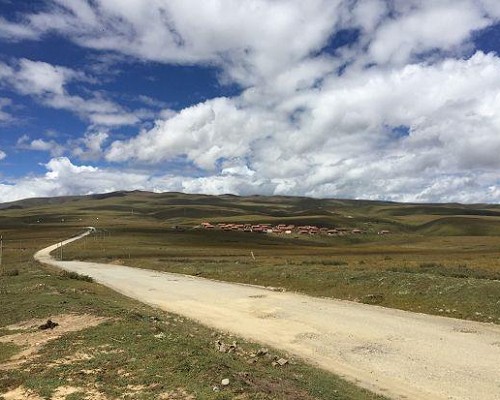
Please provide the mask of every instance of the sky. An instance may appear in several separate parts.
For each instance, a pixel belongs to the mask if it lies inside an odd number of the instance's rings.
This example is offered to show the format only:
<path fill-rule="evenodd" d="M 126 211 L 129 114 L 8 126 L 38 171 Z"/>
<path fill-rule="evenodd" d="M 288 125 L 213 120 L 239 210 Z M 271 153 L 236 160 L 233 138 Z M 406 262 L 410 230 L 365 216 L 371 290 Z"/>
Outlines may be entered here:
<path fill-rule="evenodd" d="M 36 197 L 91 194 L 122 190 L 173 191 L 189 193 L 253 195 L 283 195 L 419 202 L 500 203 L 500 2 L 496 0 L 0 0 L 0 202 Z"/>

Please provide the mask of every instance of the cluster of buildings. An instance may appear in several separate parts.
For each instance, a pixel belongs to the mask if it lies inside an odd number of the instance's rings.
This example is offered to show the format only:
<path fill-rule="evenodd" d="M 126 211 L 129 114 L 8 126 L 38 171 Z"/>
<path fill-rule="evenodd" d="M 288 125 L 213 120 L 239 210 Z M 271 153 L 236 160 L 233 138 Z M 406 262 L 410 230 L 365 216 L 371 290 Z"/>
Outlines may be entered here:
<path fill-rule="evenodd" d="M 200 225 L 203 229 L 210 230 L 235 231 L 261 233 L 292 235 L 290 234 L 309 235 L 319 235 L 340 236 L 352 234 L 360 234 L 367 233 L 359 229 L 345 228 L 333 228 L 320 227 L 312 225 L 303 225 L 299 226 L 288 224 L 280 224 L 276 225 L 268 224 L 249 224 L 223 223 L 213 224 L 209 222 L 204 222 Z"/>

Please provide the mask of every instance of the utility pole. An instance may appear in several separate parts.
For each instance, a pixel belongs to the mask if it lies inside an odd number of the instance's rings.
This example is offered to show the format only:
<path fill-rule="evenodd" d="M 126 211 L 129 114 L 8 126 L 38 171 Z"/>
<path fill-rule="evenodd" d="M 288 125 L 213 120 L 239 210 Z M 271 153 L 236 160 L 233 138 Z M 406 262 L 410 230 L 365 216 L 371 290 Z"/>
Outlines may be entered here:
<path fill-rule="evenodd" d="M 3 256 L 3 235 L 0 235 L 0 271 L 3 272 L 3 266 L 2 262 Z"/>
<path fill-rule="evenodd" d="M 7 292 L 7 290 L 6 283 L 4 287 L 4 281 L 3 277 L 4 273 L 2 261 L 3 255 L 3 235 L 0 235 L 0 294 L 6 294 Z"/>

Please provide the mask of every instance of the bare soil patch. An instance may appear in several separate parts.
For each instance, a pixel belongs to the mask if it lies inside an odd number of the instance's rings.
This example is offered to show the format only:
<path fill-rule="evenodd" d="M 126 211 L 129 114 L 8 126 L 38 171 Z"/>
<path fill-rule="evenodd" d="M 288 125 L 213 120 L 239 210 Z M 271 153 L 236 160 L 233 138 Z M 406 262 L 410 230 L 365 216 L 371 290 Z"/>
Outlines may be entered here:
<path fill-rule="evenodd" d="M 2 395 L 5 400 L 43 400 L 42 398 L 31 391 L 26 389 L 21 386 Z"/>
<path fill-rule="evenodd" d="M 70 386 L 59 386 L 54 392 L 50 399 L 51 400 L 65 400 L 68 396 L 72 394 L 79 393 L 83 394 L 83 398 L 86 400 L 109 400 L 106 396 L 100 392 L 96 390 L 91 388 L 87 388 Z M 44 400 L 43 398 L 34 393 L 30 390 L 21 386 L 17 388 L 6 393 L 2 395 L 5 400 Z"/>
<path fill-rule="evenodd" d="M 176 388 L 178 389 L 174 390 L 160 394 L 158 397 L 159 400 L 194 400 L 197 398 L 192 395 L 188 393 L 183 389 L 181 388 Z"/>
<path fill-rule="evenodd" d="M 99 325 L 109 319 L 87 314 L 64 314 L 51 317 L 52 321 L 57 322 L 58 325 L 50 329 L 39 330 L 39 327 L 47 322 L 47 319 L 33 319 L 7 326 L 3 329 L 14 332 L 0 337 L 0 343 L 12 343 L 24 349 L 0 365 L 0 370 L 16 369 L 23 364 L 36 358 L 38 352 L 49 342 L 58 338 L 67 333 L 78 331 Z"/>

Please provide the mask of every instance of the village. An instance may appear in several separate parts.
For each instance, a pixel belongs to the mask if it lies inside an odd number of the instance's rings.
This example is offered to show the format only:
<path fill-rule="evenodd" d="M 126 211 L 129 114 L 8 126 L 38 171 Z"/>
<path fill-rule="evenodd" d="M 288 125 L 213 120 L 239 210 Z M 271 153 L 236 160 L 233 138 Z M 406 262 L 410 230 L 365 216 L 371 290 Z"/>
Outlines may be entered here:
<path fill-rule="evenodd" d="M 218 223 L 214 224 L 209 222 L 204 222 L 199 226 L 203 229 L 208 230 L 235 231 L 254 233 L 276 234 L 281 235 L 290 235 L 294 234 L 303 235 L 319 235 L 338 236 L 367 234 L 367 232 L 363 230 L 355 228 L 334 228 L 320 227 L 313 225 L 302 225 L 298 226 L 291 224 L 281 224 L 275 225 L 266 223 L 252 224 L 224 223 Z M 389 234 L 391 232 L 387 230 L 382 230 L 377 233 L 381 235 Z"/>

